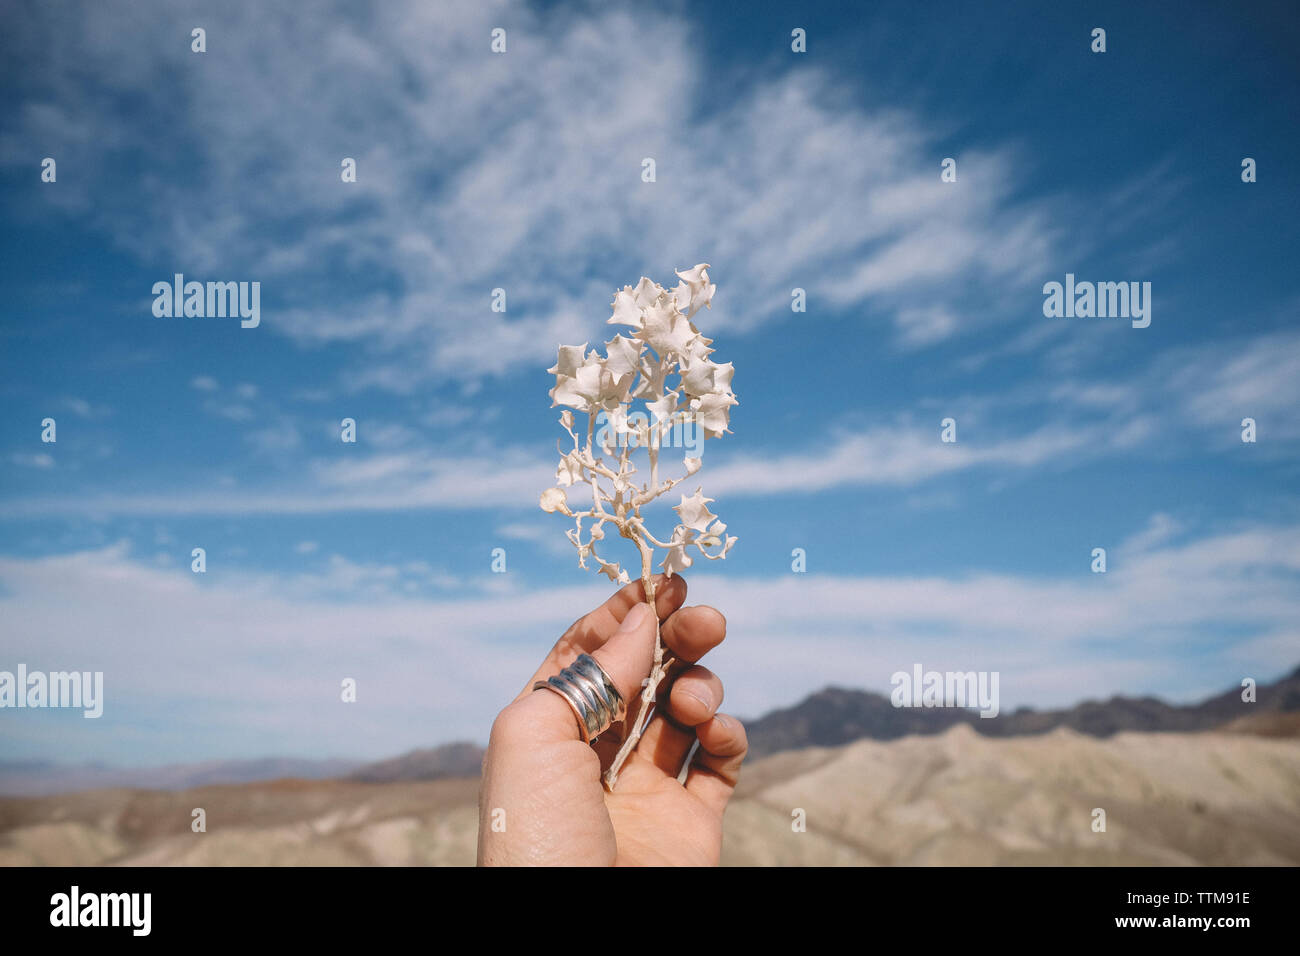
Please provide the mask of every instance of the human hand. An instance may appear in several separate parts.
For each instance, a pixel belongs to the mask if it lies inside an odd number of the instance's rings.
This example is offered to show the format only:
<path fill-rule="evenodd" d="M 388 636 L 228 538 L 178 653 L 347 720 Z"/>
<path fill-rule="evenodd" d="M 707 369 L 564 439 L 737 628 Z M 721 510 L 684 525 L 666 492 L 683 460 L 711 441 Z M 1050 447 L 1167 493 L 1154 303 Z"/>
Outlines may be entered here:
<path fill-rule="evenodd" d="M 721 682 L 710 670 L 694 663 L 725 638 L 725 618 L 710 606 L 682 608 L 687 586 L 681 576 L 657 577 L 655 605 L 667 651 L 688 666 L 660 686 L 654 718 L 621 771 L 614 792 L 606 791 L 600 777 L 620 745 L 619 724 L 602 735 L 594 745 L 583 744 L 575 714 L 562 697 L 549 691 L 532 692 L 533 683 L 553 676 L 584 652 L 597 659 L 635 715 L 642 682 L 651 673 L 656 628 L 640 580 L 624 587 L 598 608 L 578 620 L 565 632 L 518 696 L 496 718 L 484 762 L 480 801 L 478 856 L 481 865 L 717 865 L 720 856 L 723 812 L 734 789 L 748 745 L 741 721 L 716 712 L 724 694 Z M 700 743 L 683 786 L 676 778 L 696 738 Z M 505 823 L 501 833 L 494 829 L 494 819 Z"/>

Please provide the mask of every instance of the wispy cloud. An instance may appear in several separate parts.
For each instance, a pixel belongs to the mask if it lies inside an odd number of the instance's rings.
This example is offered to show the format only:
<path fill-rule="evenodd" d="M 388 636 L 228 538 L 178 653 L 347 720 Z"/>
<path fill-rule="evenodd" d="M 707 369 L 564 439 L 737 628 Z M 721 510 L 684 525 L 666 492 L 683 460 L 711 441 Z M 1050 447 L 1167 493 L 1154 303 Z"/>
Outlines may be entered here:
<path fill-rule="evenodd" d="M 1170 390 L 1178 396 L 1187 414 L 1197 423 L 1222 428 L 1225 441 L 1237 437 L 1241 418 L 1252 417 L 1258 420 L 1261 431 L 1269 438 L 1300 439 L 1300 332 L 1287 331 L 1240 339 L 1235 342 L 1178 350 L 1160 360 L 1159 372 L 1167 374 Z"/>
<path fill-rule="evenodd" d="M 68 397 L 63 400 L 63 405 L 79 417 L 87 419 L 98 419 L 106 417 L 112 414 L 112 409 L 105 405 L 99 405 L 77 397 Z"/>
<path fill-rule="evenodd" d="M 1240 418 L 1258 418 L 1266 455 L 1279 456 L 1300 434 L 1292 412 L 1300 403 L 1300 333 L 1284 332 L 1244 338 L 1232 344 L 1186 346 L 1156 357 L 1126 381 L 1062 379 L 1049 386 L 1021 385 L 1005 391 L 926 400 L 935 407 L 959 409 L 957 443 L 939 441 L 939 415 L 927 422 L 908 415 L 893 425 L 832 426 L 800 450 L 777 452 L 709 448 L 707 480 L 710 492 L 740 497 L 822 492 L 851 487 L 903 488 L 974 470 L 1005 477 L 1028 476 L 1044 468 L 1066 472 L 1102 458 L 1125 456 L 1159 442 L 1184 457 L 1207 449 L 1240 446 Z M 12 499 L 0 505 L 0 517 L 79 514 L 238 515 L 534 507 L 540 490 L 554 483 L 554 465 L 550 458 L 522 445 L 491 450 L 435 451 L 439 447 L 407 424 L 380 421 L 363 423 L 366 445 L 344 456 L 316 457 L 300 463 L 291 488 L 260 482 L 254 488 L 196 487 L 139 494 L 97 493 Z M 302 449 L 302 425 L 272 408 L 261 415 L 267 423 L 247 433 L 246 440 L 260 455 L 284 458 Z M 206 411 L 239 423 L 259 418 L 249 405 L 221 397 L 226 391 L 214 382 L 204 386 Z M 1023 414 L 1047 389 L 1055 411 L 1035 425 Z M 15 453 L 9 460 L 28 468 L 54 467 L 50 454 Z M 430 424 L 453 426 L 467 419 L 440 409 L 425 417 Z M 321 434 L 337 441 L 337 423 L 331 421 Z M 479 418 L 495 419 L 499 409 L 487 407 Z"/>
<path fill-rule="evenodd" d="M 55 460 L 51 454 L 43 453 L 15 453 L 10 455 L 9 459 L 12 463 L 21 467 L 44 469 L 49 469 L 55 467 Z"/>
<path fill-rule="evenodd" d="M 267 750 L 317 753 L 326 739 L 333 752 L 382 753 L 453 737 L 483 738 L 496 709 L 514 693 L 563 627 L 607 593 L 599 584 L 537 590 L 513 588 L 508 601 L 423 564 L 360 564 L 332 555 L 316 570 L 271 576 L 228 570 L 204 576 L 150 567 L 121 546 L 34 560 L 0 558 L 0 608 L 10 635 L 7 657 L 30 664 L 105 670 L 108 720 L 168 712 L 168 721 L 147 720 L 136 729 L 159 754 L 183 755 L 191 731 L 219 710 L 223 731 L 206 724 L 209 735 L 254 733 Z M 729 708 L 751 714 L 786 703 L 829 682 L 885 690 L 891 672 L 921 659 L 927 667 L 1000 670 L 1007 704 L 1065 705 L 1086 694 L 1151 691 L 1185 697 L 1234 685 L 1245 675 L 1268 680 L 1293 664 L 1300 641 L 1300 528 L 1249 528 L 1199 537 L 1178 545 L 1133 545 L 1108 573 L 1049 578 L 980 573 L 920 577 L 793 574 L 767 578 L 692 575 L 692 601 L 713 603 L 727 611 L 730 637 L 714 664 L 729 681 Z M 63 753 L 106 754 L 103 734 L 66 733 Z M 339 681 L 358 678 L 361 704 L 351 709 L 339 702 Z M 1218 650 L 1193 657 L 1174 651 L 1210 639 Z M 137 748 L 140 740 L 115 736 L 118 747 Z M 485 568 L 472 579 L 502 583 Z"/>
<path fill-rule="evenodd" d="M 554 482 L 554 465 L 513 452 L 496 458 L 456 455 L 437 456 L 427 452 L 370 455 L 353 460 L 332 458 L 311 460 L 304 471 L 308 478 L 270 490 L 256 484 L 246 488 L 217 486 L 206 489 L 157 490 L 146 493 L 12 499 L 0 505 L 0 518 L 83 515 L 295 515 L 346 512 L 397 511 L 434 508 L 534 508 L 540 491 Z"/>
<path fill-rule="evenodd" d="M 100 188 L 116 166 L 100 161 L 60 190 L 95 195 L 100 226 L 143 260 L 170 271 L 256 273 L 278 304 L 265 310 L 265 327 L 306 344 L 353 342 L 367 360 L 344 375 L 347 386 L 409 391 L 435 382 L 497 374 L 551 357 L 557 342 L 586 340 L 617 286 L 643 268 L 665 273 L 708 256 L 728 279 L 728 296 L 712 324 L 736 333 L 789 313 L 791 288 L 805 287 L 815 308 L 871 306 L 896 323 L 901 341 L 913 348 L 971 329 L 955 320 L 974 285 L 1002 293 L 1039 275 L 1053 242 L 1043 201 L 1016 198 L 1015 157 L 1008 151 L 971 151 L 962 158 L 960 185 L 941 183 L 934 136 L 922 116 L 855 105 L 838 92 L 833 78 L 813 67 L 763 81 L 715 111 L 702 78 L 701 51 L 683 20 L 647 11 L 541 15 L 501 3 L 397 4 L 363 17 L 345 5 L 327 5 L 284 18 L 248 1 L 214 10 L 207 28 L 220 69 L 205 69 L 176 37 L 173 19 L 144 4 L 128 32 L 103 8 L 91 8 L 61 24 L 58 48 L 79 61 L 77 71 L 47 67 L 50 102 L 30 103 L 2 152 L 14 162 L 19 142 L 34 141 L 63 124 L 103 151 L 145 140 L 150 116 L 173 116 L 197 151 L 198 179 L 178 168 L 142 179 L 138 190 Z M 588 279 L 576 275 L 572 263 L 594 247 L 618 251 Z M 140 98 L 148 108 L 109 116 L 94 105 L 107 94 Z M 486 43 L 492 26 L 511 23 L 509 53 L 493 56 Z M 301 295 L 331 277 L 347 277 L 336 296 Z M 342 156 L 358 159 L 357 183 L 338 182 Z M 507 288 L 509 312 L 488 308 L 493 287 Z M 644 157 L 657 162 L 657 182 L 639 182 Z M 21 15 L 14 27 L 21 36 L 45 27 Z M 610 41 L 654 35 L 655 43 Z"/>
<path fill-rule="evenodd" d="M 1066 454 L 1075 466 L 1091 455 L 1102 453 L 1118 437 L 1108 429 L 1047 427 L 1020 436 L 999 439 L 989 444 L 970 440 L 942 443 L 938 418 L 933 423 L 872 429 L 864 433 L 834 436 L 803 451 L 782 455 L 741 454 L 708 473 L 709 489 L 728 495 L 766 495 L 790 492 L 816 493 L 835 488 L 871 486 L 910 486 L 939 476 L 978 468 L 998 466 L 1015 470 L 1029 469 L 1048 461 L 1060 461 Z"/>

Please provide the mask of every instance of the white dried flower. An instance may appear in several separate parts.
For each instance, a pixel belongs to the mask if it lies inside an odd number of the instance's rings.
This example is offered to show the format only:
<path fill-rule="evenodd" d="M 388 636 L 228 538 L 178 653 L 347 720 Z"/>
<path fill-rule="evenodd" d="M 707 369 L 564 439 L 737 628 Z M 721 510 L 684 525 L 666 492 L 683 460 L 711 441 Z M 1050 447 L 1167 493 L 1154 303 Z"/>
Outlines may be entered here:
<path fill-rule="evenodd" d="M 567 514 L 575 525 L 565 533 L 577 550 L 580 568 L 591 558 L 597 571 L 617 582 L 628 582 L 628 573 L 596 553 L 596 543 L 606 540 L 606 522 L 637 546 L 641 556 L 641 576 L 648 601 L 654 603 L 653 570 L 655 548 L 667 552 L 660 566 L 667 574 L 677 573 L 693 564 L 688 548 L 711 560 L 723 559 L 737 540 L 706 506 L 714 500 L 703 496 L 701 488 L 673 508 L 680 519 L 666 542 L 654 536 L 642 519 L 643 508 L 701 469 L 700 457 L 685 457 L 685 474 L 662 482 L 659 475 L 659 455 L 674 428 L 697 428 L 705 440 L 728 434 L 730 409 L 738 403 L 732 389 L 733 364 L 712 362 L 712 344 L 690 319 L 710 304 L 716 287 L 710 280 L 707 262 L 676 274 L 680 281 L 671 291 L 645 277 L 615 293 L 609 324 L 628 326 L 633 331 L 605 342 L 605 355 L 581 345 L 560 347 L 557 362 L 548 372 L 557 378 L 550 394 L 554 406 L 566 406 L 559 420 L 572 441 L 572 449 L 562 449 L 554 487 L 541 493 L 542 510 Z M 655 690 L 667 667 L 663 642 L 657 640 L 654 668 L 641 700 L 653 703 Z M 624 744 L 605 779 L 611 788 L 624 759 L 640 735 L 635 727 L 624 739 Z M 574 488 L 575 502 L 587 500 L 574 486 L 589 485 L 591 506 L 573 511 L 564 488 Z M 645 450 L 648 477 L 639 483 L 632 453 Z M 574 428 L 573 409 L 588 416 L 585 440 Z"/>
<path fill-rule="evenodd" d="M 570 514 L 567 504 L 567 499 L 564 491 L 558 487 L 552 487 L 543 492 L 540 499 L 541 509 L 549 513 L 559 510 Z"/>
<path fill-rule="evenodd" d="M 729 431 L 730 408 L 738 403 L 731 388 L 734 366 L 711 361 L 711 340 L 702 335 L 689 317 L 710 304 L 716 287 L 710 280 L 707 262 L 677 273 L 680 281 L 671 291 L 645 277 L 615 293 L 609 323 L 632 327 L 632 336 L 618 335 L 605 343 L 605 354 L 587 350 L 587 344 L 560 347 L 556 364 L 547 371 L 557 377 L 550 394 L 554 405 L 567 406 L 559 421 L 573 439 L 573 449 L 561 452 L 555 487 L 542 495 L 543 510 L 562 510 L 576 519 L 576 534 L 572 537 L 582 559 L 589 555 L 597 561 L 597 570 L 610 575 L 614 567 L 596 555 L 591 544 L 605 535 L 581 534 L 584 520 L 594 521 L 593 529 L 608 521 L 645 550 L 664 549 L 670 552 L 661 565 L 665 571 L 691 566 L 684 549 L 690 545 L 710 559 L 723 558 L 734 539 L 704 534 L 713 518 L 699 493 L 676 506 L 682 521 L 666 543 L 654 537 L 643 523 L 640 509 L 701 468 L 700 458 L 684 458 L 685 475 L 661 483 L 657 472 L 662 442 L 674 427 L 698 427 L 706 438 L 716 438 Z M 592 508 L 569 513 L 563 489 L 583 482 L 591 486 Z M 631 451 L 644 448 L 648 457 L 650 480 L 637 485 Z M 571 408 L 590 417 L 586 443 L 574 432 Z M 637 401 L 643 402 L 645 415 L 631 419 Z M 595 430 L 598 416 L 604 420 L 598 436 Z M 645 566 L 642 577 L 649 580 L 651 570 Z"/>

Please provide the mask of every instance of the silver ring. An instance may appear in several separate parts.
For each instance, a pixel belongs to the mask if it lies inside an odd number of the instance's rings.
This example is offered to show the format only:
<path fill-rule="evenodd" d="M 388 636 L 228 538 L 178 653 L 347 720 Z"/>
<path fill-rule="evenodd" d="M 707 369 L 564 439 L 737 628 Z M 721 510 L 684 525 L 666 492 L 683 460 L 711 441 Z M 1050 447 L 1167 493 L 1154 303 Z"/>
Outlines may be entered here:
<path fill-rule="evenodd" d="M 609 676 L 595 659 L 584 653 L 556 676 L 533 684 L 533 691 L 544 688 L 555 692 L 566 700 L 576 715 L 584 743 L 589 743 L 615 723 L 621 721 L 626 716 L 626 704 Z"/>

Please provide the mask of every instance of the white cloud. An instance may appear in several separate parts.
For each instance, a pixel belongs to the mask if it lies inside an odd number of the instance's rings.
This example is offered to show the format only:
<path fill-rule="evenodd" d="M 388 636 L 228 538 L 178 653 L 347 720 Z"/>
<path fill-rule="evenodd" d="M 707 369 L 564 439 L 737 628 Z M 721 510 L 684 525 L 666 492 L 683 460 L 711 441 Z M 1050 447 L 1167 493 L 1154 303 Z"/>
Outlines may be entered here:
<path fill-rule="evenodd" d="M 1198 424 L 1221 429 L 1226 441 L 1239 441 L 1241 418 L 1257 418 L 1262 443 L 1272 438 L 1297 439 L 1300 432 L 1300 332 L 1286 331 L 1246 338 L 1235 342 L 1178 350 L 1163 359 L 1157 368 L 1168 375 L 1168 388 L 1181 398 L 1187 415 Z"/>
<path fill-rule="evenodd" d="M 49 469 L 55 467 L 55 460 L 50 454 L 43 452 L 39 453 L 14 453 L 9 456 L 9 460 L 18 466 L 42 469 Z"/>
<path fill-rule="evenodd" d="M 792 492 L 814 493 L 834 488 L 871 485 L 902 486 L 915 484 L 938 476 L 990 465 L 1025 469 L 1066 456 L 1076 465 L 1084 456 L 1101 452 L 1110 434 L 1102 429 L 1048 426 L 1026 434 L 984 444 L 959 437 L 956 443 L 941 443 L 938 418 L 932 425 L 903 427 L 874 428 L 861 434 L 847 434 L 808 449 L 781 456 L 763 456 L 745 453 L 707 471 L 707 488 L 721 495 L 759 495 Z"/>
<path fill-rule="evenodd" d="M 265 456 L 282 457 L 299 449 L 302 443 L 301 436 L 296 425 L 288 418 L 280 417 L 274 423 L 246 434 L 245 439 L 255 451 Z"/>
<path fill-rule="evenodd" d="M 83 515 L 205 515 L 314 514 L 338 512 L 396 511 L 431 508 L 535 508 L 541 490 L 554 483 L 555 464 L 507 450 L 492 458 L 477 455 L 439 456 L 428 452 L 386 453 L 351 460 L 335 458 L 307 461 L 293 485 L 268 488 L 259 483 L 242 489 L 233 478 L 223 483 L 227 486 L 208 489 L 161 490 L 142 494 L 106 494 L 18 499 L 0 502 L 0 518 Z"/>
<path fill-rule="evenodd" d="M 503 539 L 527 542 L 540 548 L 546 553 L 561 559 L 567 559 L 577 566 L 577 553 L 571 542 L 564 536 L 562 527 L 548 519 L 552 516 L 539 515 L 540 520 L 511 522 L 497 526 L 496 533 Z"/>
<path fill-rule="evenodd" d="M 1129 554 L 1142 554 L 1166 542 L 1183 530 L 1183 524 L 1173 517 L 1165 513 L 1152 515 L 1146 528 L 1127 539 L 1121 546 L 1122 551 Z"/>
<path fill-rule="evenodd" d="M 895 318 L 895 322 L 902 345 L 914 348 L 932 344 L 948 337 L 958 329 L 959 321 L 947 307 L 940 306 L 920 309 L 903 307 L 899 310 Z"/>
<path fill-rule="evenodd" d="M 450 455 L 414 448 L 309 460 L 298 470 L 293 487 L 258 487 L 241 490 L 187 490 L 139 495 L 106 494 L 0 502 L 0 517 L 81 514 L 139 514 L 164 515 L 209 514 L 306 514 L 345 511 L 395 511 L 431 508 L 536 508 L 540 491 L 555 484 L 555 461 L 518 448 Z M 1149 431 L 1151 424 L 1144 419 L 1077 427 L 1053 423 L 1019 435 L 995 436 L 982 442 L 966 439 L 951 444 L 940 442 L 937 417 L 932 425 L 911 424 L 874 428 L 861 433 L 829 431 L 817 445 L 779 456 L 743 452 L 719 459 L 707 457 L 701 480 L 712 495 L 759 496 L 868 486 L 903 487 L 979 468 L 1023 470 L 1050 464 L 1065 468 L 1132 445 Z M 296 440 L 296 433 L 269 427 L 249 438 L 277 451 L 281 440 Z"/>
<path fill-rule="evenodd" d="M 226 569 L 204 577 L 137 561 L 122 546 L 38 559 L 0 558 L 0 612 L 7 624 L 6 657 L 13 662 L 105 671 L 106 721 L 123 720 L 134 732 L 111 737 L 123 749 L 180 755 L 197 745 L 237 752 L 319 752 L 384 754 L 455 737 L 485 738 L 492 715 L 517 691 L 562 628 L 608 593 L 599 583 L 511 593 L 509 601 L 487 592 L 444 599 L 411 596 L 408 583 L 446 577 L 421 561 L 406 565 L 358 564 L 334 555 L 319 574 L 269 575 Z M 919 661 L 929 668 L 1000 670 L 1004 709 L 1021 704 L 1066 705 L 1085 695 L 1156 692 L 1184 699 L 1237 684 L 1243 673 L 1267 679 L 1294 665 L 1300 639 L 1300 528 L 1250 528 L 1132 554 L 1103 577 L 1086 572 L 1055 578 L 1001 574 L 898 576 L 786 575 L 764 579 L 692 575 L 690 603 L 713 603 L 728 616 L 729 640 L 709 661 L 726 682 L 729 709 L 749 716 L 789 703 L 828 683 L 886 691 L 890 673 Z M 104 733 L 77 723 L 63 732 L 60 754 L 106 756 Z M 361 703 L 351 709 L 338 702 L 339 683 L 345 675 L 358 679 Z M 453 594 L 492 576 L 485 561 L 481 573 L 464 575 Z M 1185 654 L 1188 644 L 1211 639 L 1216 651 Z"/>
<path fill-rule="evenodd" d="M 1122 382 L 1073 378 L 1059 380 L 1049 389 L 1053 402 L 1107 415 L 1118 447 L 1129 447 L 1160 437 L 1185 444 L 1189 435 L 1196 435 L 1196 449 L 1241 449 L 1241 419 L 1256 418 L 1259 444 L 1250 450 L 1266 457 L 1290 454 L 1300 434 L 1300 418 L 1295 412 L 1300 406 L 1300 332 L 1286 330 L 1259 333 L 1175 347 L 1164 352 Z M 1006 395 L 992 401 L 1006 402 Z M 1021 390 L 1029 396 L 1036 390 Z"/>
<path fill-rule="evenodd" d="M 105 417 L 111 414 L 111 409 L 105 405 L 97 405 L 79 397 L 66 397 L 63 402 L 64 406 L 80 417 L 88 419 L 93 419 Z"/>
<path fill-rule="evenodd" d="M 1042 207 L 1016 200 L 1014 157 L 1000 150 L 964 154 L 960 183 L 942 184 L 925 117 L 855 105 L 834 78 L 814 66 L 739 87 L 725 101 L 714 98 L 690 21 L 642 10 L 539 14 L 503 2 L 387 4 L 368 21 L 347 4 L 284 17 L 250 1 L 223 6 L 209 17 L 221 69 L 205 69 L 174 36 L 174 18 L 153 15 L 147 3 L 128 22 L 97 6 L 60 25 L 47 96 L 86 140 L 115 144 L 147 142 L 158 116 L 180 123 L 198 149 L 203 178 L 157 173 L 132 190 L 97 190 L 93 175 L 66 187 L 119 196 L 100 211 L 102 227 L 143 259 L 199 273 L 249 273 L 278 283 L 289 304 L 264 318 L 265 327 L 306 343 L 355 341 L 367 360 L 349 365 L 347 385 L 409 391 L 432 381 L 471 379 L 549 360 L 560 341 L 582 341 L 604 320 L 614 287 L 708 258 L 721 285 L 714 330 L 743 331 L 788 314 L 791 286 L 840 309 L 869 305 L 896 319 L 907 346 L 933 343 L 972 326 L 954 319 L 975 284 L 1001 293 L 1040 274 L 1051 242 Z M 354 301 L 322 301 L 293 294 L 337 272 L 356 277 Z M 17 146 L 52 125 L 47 112 L 30 103 L 21 130 L 5 140 L 10 159 L 28 154 Z M 491 55 L 486 38 L 493 25 L 511 23 L 509 54 Z M 98 108 L 106 95 L 136 97 L 129 116 Z M 338 163 L 345 154 L 358 160 L 358 182 L 339 183 Z M 507 288 L 509 313 L 489 311 L 490 289 Z M 640 182 L 641 159 L 656 158 L 658 182 Z M 587 277 L 593 250 L 603 250 L 600 273 Z M 49 29 L 20 16 L 17 32 Z"/>
<path fill-rule="evenodd" d="M 209 400 L 203 403 L 203 407 L 209 414 L 237 422 L 244 422 L 254 420 L 256 415 L 252 408 L 244 404 L 228 401 Z"/>
<path fill-rule="evenodd" d="M 830 427 L 816 444 L 780 455 L 753 452 L 732 441 L 708 443 L 703 481 L 711 494 L 740 497 L 814 492 L 853 487 L 905 487 L 976 469 L 1001 470 L 1004 475 L 1040 468 L 1070 469 L 1105 456 L 1153 448 L 1158 442 L 1174 455 L 1190 431 L 1208 434 L 1215 447 L 1239 447 L 1239 421 L 1248 414 L 1259 419 L 1264 453 L 1282 454 L 1285 442 L 1300 437 L 1300 422 L 1292 413 L 1300 404 L 1300 333 L 1271 333 L 1224 345 L 1184 347 L 1158 359 L 1123 383 L 1066 379 L 1049 386 L 1053 406 L 1065 410 L 1043 424 L 1018 432 L 1013 427 L 1023 410 L 1041 403 L 1042 389 L 1032 385 L 996 395 L 967 395 L 929 405 L 961 409 L 957 443 L 939 442 L 938 413 L 931 422 L 908 421 L 858 430 Z M 553 484 L 555 462 L 526 448 L 473 447 L 459 454 L 432 451 L 417 430 L 399 423 L 378 421 L 361 427 L 374 451 L 312 459 L 302 464 L 292 489 L 259 483 L 257 488 L 167 491 L 141 495 L 87 494 L 0 502 L 0 517 L 85 514 L 297 514 L 437 508 L 534 508 L 540 490 Z M 246 437 L 264 455 L 284 457 L 302 446 L 297 425 L 281 415 Z M 241 422 L 257 418 L 252 408 L 214 396 L 204 403 L 207 411 Z M 468 419 L 444 406 L 430 411 L 424 424 L 450 427 Z M 53 468 L 52 456 L 13 454 L 9 460 L 28 467 Z M 477 402 L 467 416 L 487 421 L 499 417 L 500 408 Z M 326 428 L 331 441 L 338 437 L 334 423 Z"/>

